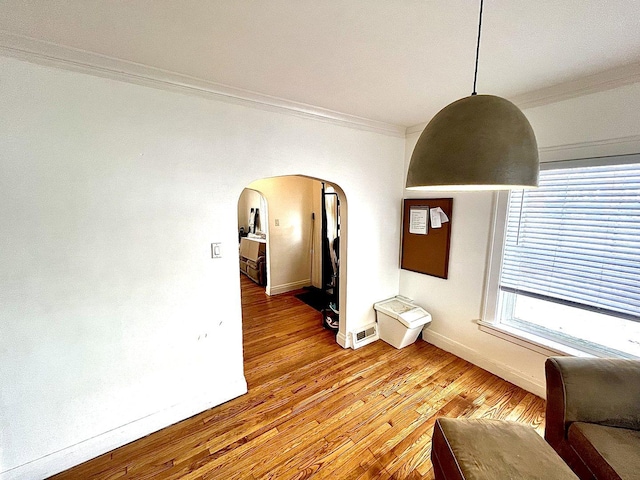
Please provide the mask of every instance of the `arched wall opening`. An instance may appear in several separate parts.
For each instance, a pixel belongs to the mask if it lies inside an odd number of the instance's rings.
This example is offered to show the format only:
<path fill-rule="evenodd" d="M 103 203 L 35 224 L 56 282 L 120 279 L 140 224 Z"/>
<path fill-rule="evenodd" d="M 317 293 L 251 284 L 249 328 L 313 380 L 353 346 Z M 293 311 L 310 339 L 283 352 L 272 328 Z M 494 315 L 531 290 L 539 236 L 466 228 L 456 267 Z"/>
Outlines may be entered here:
<path fill-rule="evenodd" d="M 238 203 L 238 229 L 244 227 L 245 233 L 250 222 L 245 219 L 251 218 L 251 208 L 260 208 L 260 228 L 250 235 L 258 241 L 263 237 L 266 246 L 265 291 L 267 295 L 275 295 L 307 287 L 322 288 L 323 277 L 322 272 L 322 187 L 333 193 L 339 203 L 339 225 L 335 225 L 339 233 L 339 242 L 336 243 L 339 262 L 336 281 L 337 299 L 335 310 L 339 312 L 337 340 L 340 345 L 346 346 L 346 269 L 348 212 L 346 195 L 339 185 L 330 181 L 302 175 L 290 175 L 260 179 L 252 182 L 240 193 Z M 262 206 L 258 207 L 259 198 L 262 198 Z"/>

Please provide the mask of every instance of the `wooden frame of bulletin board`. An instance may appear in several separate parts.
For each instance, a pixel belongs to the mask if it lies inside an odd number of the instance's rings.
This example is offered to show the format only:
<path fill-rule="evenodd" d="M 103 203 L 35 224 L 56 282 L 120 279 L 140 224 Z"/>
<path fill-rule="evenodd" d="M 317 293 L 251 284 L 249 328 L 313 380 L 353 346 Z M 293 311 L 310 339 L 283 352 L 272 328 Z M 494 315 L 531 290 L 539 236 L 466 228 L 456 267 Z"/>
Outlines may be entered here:
<path fill-rule="evenodd" d="M 404 199 L 403 204 L 403 223 L 401 267 L 403 269 L 447 279 L 450 247 L 452 208 L 453 198 L 435 198 L 433 199 Z"/>

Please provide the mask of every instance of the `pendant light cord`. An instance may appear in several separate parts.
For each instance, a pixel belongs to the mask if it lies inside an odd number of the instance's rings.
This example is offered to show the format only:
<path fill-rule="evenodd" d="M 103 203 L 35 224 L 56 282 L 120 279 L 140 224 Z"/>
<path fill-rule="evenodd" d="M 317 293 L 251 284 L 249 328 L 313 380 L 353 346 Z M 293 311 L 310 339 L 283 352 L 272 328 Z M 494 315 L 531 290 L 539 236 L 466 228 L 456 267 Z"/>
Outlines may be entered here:
<path fill-rule="evenodd" d="M 474 76 L 473 89 L 472 96 L 477 94 L 476 88 L 478 68 L 479 52 L 480 44 L 481 30 L 482 22 L 483 4 L 483 0 L 480 0 L 480 7 L 479 20 L 478 33 L 476 53 L 475 66 Z"/>

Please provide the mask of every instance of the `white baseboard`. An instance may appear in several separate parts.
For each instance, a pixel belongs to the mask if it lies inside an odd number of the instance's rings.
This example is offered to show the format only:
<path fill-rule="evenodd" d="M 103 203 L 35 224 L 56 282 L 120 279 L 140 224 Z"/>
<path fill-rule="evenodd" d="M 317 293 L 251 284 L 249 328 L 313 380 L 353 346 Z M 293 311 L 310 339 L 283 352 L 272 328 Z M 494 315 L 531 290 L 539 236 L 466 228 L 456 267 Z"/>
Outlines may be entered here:
<path fill-rule="evenodd" d="M 265 292 L 269 295 L 276 295 L 299 289 L 311 285 L 311 279 L 306 279 L 300 281 L 294 282 L 273 286 L 268 287 L 267 292 Z"/>
<path fill-rule="evenodd" d="M 506 364 L 496 362 L 488 358 L 477 351 L 429 329 L 425 329 L 422 333 L 424 340 L 438 347 L 478 366 L 501 378 L 506 380 L 530 392 L 543 398 L 546 396 L 546 388 L 544 383 L 540 383 L 518 371 Z"/>
<path fill-rule="evenodd" d="M 29 480 L 45 478 L 68 469 L 154 432 L 247 393 L 247 381 L 243 378 L 212 392 L 207 392 L 168 408 L 81 442 L 6 471 L 0 473 L 0 480 Z"/>
<path fill-rule="evenodd" d="M 342 332 L 338 332 L 336 339 L 337 343 L 342 347 L 346 349 L 351 347 L 350 336 L 348 335 L 343 334 Z"/>

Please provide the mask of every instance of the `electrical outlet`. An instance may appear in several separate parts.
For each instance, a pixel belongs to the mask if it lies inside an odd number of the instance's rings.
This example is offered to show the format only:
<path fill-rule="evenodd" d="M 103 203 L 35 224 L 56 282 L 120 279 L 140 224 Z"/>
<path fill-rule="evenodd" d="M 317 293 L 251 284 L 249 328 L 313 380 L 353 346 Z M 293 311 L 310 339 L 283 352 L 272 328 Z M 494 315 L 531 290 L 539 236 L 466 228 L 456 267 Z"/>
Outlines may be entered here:
<path fill-rule="evenodd" d="M 280 224 L 279 219 L 275 219 L 275 226 L 279 226 Z"/>

